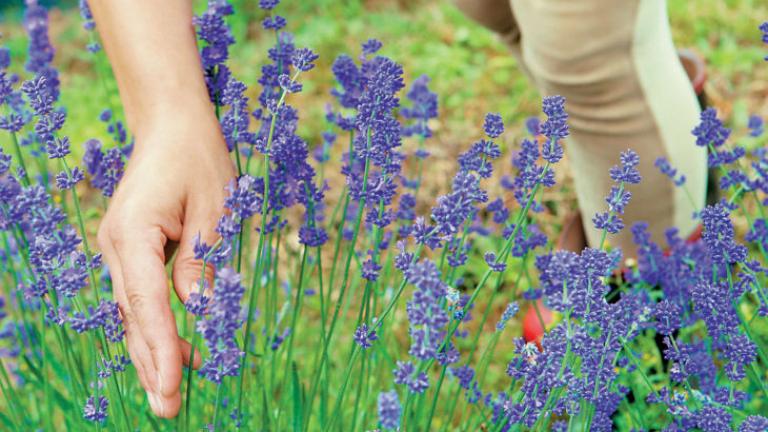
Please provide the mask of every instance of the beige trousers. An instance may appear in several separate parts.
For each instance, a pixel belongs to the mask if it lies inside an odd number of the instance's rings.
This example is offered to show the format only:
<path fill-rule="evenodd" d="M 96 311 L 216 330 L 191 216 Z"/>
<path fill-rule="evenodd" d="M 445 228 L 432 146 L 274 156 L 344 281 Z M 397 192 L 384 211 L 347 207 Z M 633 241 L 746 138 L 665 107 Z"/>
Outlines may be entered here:
<path fill-rule="evenodd" d="M 694 230 L 698 223 L 691 217 L 694 211 L 703 207 L 705 201 L 707 168 L 705 149 L 695 146 L 691 131 L 697 123 L 699 111 L 695 94 L 673 46 L 665 0 L 457 0 L 459 7 L 469 16 L 497 33 L 509 46 L 523 68 L 544 96 L 560 94 L 566 98 L 566 109 L 570 116 L 571 136 L 566 140 L 565 148 L 573 174 L 576 193 L 589 244 L 598 245 L 601 234 L 590 223 L 593 215 L 606 209 L 605 196 L 612 185 L 607 171 L 618 162 L 620 152 L 631 148 L 640 155 L 640 172 L 644 181 L 629 187 L 633 197 L 625 212 L 625 230 L 608 238 L 609 243 L 632 254 L 634 250 L 629 227 L 637 221 L 649 222 L 654 240 L 663 242 L 665 228 L 676 226 L 683 237 Z M 678 171 L 686 176 L 690 198 L 654 167 L 655 159 L 665 156 Z"/>

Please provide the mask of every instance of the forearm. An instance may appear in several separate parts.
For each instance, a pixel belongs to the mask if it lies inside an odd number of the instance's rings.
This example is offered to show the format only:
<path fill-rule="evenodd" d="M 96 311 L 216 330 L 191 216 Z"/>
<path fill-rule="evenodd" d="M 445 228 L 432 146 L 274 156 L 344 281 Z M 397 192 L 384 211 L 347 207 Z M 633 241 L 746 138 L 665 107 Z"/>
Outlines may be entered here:
<path fill-rule="evenodd" d="M 183 111 L 193 112 L 197 115 L 212 116 L 213 111 L 205 85 L 192 22 L 192 11 L 191 0 L 88 0 L 105 49 L 113 68 L 129 126 L 139 139 L 155 128 L 160 121 Z"/>

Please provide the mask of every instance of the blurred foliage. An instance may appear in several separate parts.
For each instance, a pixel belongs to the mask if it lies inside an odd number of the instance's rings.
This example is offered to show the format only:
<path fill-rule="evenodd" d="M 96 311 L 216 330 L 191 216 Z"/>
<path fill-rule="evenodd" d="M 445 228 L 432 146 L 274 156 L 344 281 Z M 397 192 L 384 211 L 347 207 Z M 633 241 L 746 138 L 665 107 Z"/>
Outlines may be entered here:
<path fill-rule="evenodd" d="M 476 135 L 484 112 L 501 112 L 509 124 L 517 125 L 527 116 L 536 113 L 539 102 L 537 92 L 518 68 L 504 46 L 488 31 L 468 19 L 448 1 L 426 1 L 363 0 L 294 2 L 285 0 L 281 10 L 289 19 L 289 30 L 295 34 L 297 44 L 311 47 L 321 55 L 318 68 L 313 71 L 301 99 L 328 99 L 328 88 L 333 84 L 329 66 L 340 53 L 358 54 L 361 41 L 376 37 L 385 43 L 384 53 L 400 61 L 411 79 L 426 73 L 432 78 L 432 87 L 440 94 L 441 117 L 436 127 L 441 142 L 465 141 Z M 767 67 L 756 70 L 766 52 L 759 42 L 758 24 L 768 15 L 768 3 L 761 0 L 669 0 L 669 12 L 676 44 L 693 48 L 705 57 L 710 67 L 708 90 L 725 115 L 736 112 L 736 124 L 745 124 L 749 112 L 766 111 L 764 104 L 768 83 Z M 52 39 L 58 50 L 56 64 L 63 72 L 63 105 L 70 108 L 69 132 L 75 142 L 83 142 L 101 126 L 93 121 L 102 109 L 103 98 L 93 98 L 95 73 L 91 55 L 85 49 L 88 39 L 80 24 L 75 0 L 45 2 L 57 5 L 52 17 Z M 237 44 L 232 52 L 233 68 L 243 82 L 255 83 L 271 36 L 260 29 L 262 14 L 254 0 L 233 0 L 238 13 L 230 18 Z M 24 58 L 26 43 L 21 26 L 22 0 L 1 0 L 0 33 L 5 34 L 2 43 L 11 47 L 16 62 Z M 322 104 L 300 102 L 296 105 L 313 107 L 304 111 L 304 134 L 310 141 L 318 139 L 323 120 Z M 195 7 L 198 12 L 204 8 L 205 1 L 196 0 Z M 106 88 L 115 93 L 115 85 L 110 78 Z M 112 96 L 111 103 L 118 107 L 120 100 Z"/>

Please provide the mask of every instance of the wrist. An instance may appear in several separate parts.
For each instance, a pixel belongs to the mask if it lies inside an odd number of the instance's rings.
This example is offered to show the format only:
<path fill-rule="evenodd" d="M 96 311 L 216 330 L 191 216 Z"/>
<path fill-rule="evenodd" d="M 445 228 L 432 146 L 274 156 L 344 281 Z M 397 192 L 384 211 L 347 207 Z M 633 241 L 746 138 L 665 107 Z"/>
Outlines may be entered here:
<path fill-rule="evenodd" d="M 126 103 L 126 118 L 128 126 L 136 138 L 137 147 L 150 138 L 158 135 L 167 136 L 171 134 L 181 137 L 190 137 L 199 136 L 209 139 L 221 136 L 220 126 L 215 113 L 215 109 L 206 92 L 204 95 L 179 93 L 173 94 L 168 93 L 154 97 L 141 106 L 131 107 Z"/>

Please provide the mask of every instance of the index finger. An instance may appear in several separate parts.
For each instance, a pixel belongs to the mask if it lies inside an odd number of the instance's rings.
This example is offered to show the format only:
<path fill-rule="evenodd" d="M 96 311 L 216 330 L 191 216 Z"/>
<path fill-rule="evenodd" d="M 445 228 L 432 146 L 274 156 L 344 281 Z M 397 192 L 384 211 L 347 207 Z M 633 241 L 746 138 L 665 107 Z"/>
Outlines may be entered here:
<path fill-rule="evenodd" d="M 147 377 L 156 400 L 162 406 L 154 408 L 159 416 L 172 417 L 178 412 L 180 401 L 179 387 L 182 375 L 181 369 L 182 357 L 178 342 L 178 334 L 175 321 L 170 306 L 168 278 L 165 271 L 163 247 L 165 238 L 159 228 L 154 230 L 135 232 L 127 237 L 127 241 L 114 242 L 114 249 L 120 262 L 126 296 L 141 333 L 149 348 L 154 366 L 154 373 L 149 373 Z"/>

